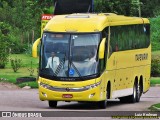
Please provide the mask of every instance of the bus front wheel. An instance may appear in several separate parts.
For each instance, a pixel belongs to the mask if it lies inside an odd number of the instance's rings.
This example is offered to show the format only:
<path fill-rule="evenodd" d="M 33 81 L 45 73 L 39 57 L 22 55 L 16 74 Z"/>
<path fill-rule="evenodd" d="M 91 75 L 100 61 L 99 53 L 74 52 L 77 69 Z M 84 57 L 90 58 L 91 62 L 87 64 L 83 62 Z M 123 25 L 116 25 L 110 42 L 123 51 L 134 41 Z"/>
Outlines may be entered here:
<path fill-rule="evenodd" d="M 107 86 L 106 91 L 106 100 L 100 101 L 98 102 L 99 108 L 104 109 L 107 107 L 107 100 L 110 99 L 110 82 Z"/>
<path fill-rule="evenodd" d="M 57 106 L 57 101 L 48 101 L 49 107 L 52 108 L 56 108 Z"/>
<path fill-rule="evenodd" d="M 99 108 L 104 109 L 106 108 L 107 104 L 106 100 L 102 100 L 104 101 L 100 101 L 98 102 Z"/>

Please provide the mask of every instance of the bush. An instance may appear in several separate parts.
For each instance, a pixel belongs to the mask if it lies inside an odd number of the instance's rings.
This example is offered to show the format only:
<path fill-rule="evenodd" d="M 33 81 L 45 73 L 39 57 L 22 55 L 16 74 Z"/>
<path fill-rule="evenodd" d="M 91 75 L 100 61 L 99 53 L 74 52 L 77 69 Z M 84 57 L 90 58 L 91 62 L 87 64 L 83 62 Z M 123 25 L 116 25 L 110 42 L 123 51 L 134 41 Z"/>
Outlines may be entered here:
<path fill-rule="evenodd" d="M 157 58 L 152 58 L 151 65 L 151 76 L 155 77 L 160 76 L 160 60 Z"/>
<path fill-rule="evenodd" d="M 33 64 L 31 60 L 31 64 L 30 68 L 28 68 L 29 73 L 30 71 L 30 76 L 33 76 L 34 72 L 34 69 L 32 64 Z"/>
<path fill-rule="evenodd" d="M 23 60 L 19 59 L 15 58 L 16 59 L 10 59 L 12 68 L 13 68 L 14 72 L 17 72 L 22 65 L 21 66 L 21 61 Z"/>
<path fill-rule="evenodd" d="M 25 52 L 27 48 L 27 45 L 26 44 L 20 45 L 22 44 L 17 44 L 17 42 L 13 48 L 12 46 L 12 53 L 15 54 L 20 54 Z"/>

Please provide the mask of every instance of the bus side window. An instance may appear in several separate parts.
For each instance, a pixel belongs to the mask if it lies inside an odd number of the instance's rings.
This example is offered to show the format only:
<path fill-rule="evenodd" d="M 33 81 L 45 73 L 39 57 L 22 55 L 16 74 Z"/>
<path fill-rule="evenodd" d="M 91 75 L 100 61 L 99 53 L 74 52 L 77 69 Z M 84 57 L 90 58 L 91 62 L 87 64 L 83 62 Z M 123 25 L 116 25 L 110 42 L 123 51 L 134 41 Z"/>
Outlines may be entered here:
<path fill-rule="evenodd" d="M 110 57 L 113 52 L 116 52 L 116 44 L 118 47 L 117 42 L 117 38 L 118 40 L 116 30 L 114 27 L 110 27 L 110 32 L 111 30 L 110 37 L 110 45 L 112 49 L 112 52 L 109 53 L 111 53 L 110 55 Z"/>

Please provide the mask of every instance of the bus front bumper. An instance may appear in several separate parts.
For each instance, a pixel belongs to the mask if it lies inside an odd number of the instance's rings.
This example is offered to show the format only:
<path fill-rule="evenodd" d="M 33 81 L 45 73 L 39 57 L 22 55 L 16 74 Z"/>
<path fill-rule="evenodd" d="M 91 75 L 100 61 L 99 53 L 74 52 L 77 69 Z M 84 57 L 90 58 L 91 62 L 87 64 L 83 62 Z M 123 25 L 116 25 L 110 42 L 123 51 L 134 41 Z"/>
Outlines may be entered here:
<path fill-rule="evenodd" d="M 90 89 L 78 92 L 72 92 L 68 90 L 68 92 L 66 87 L 66 91 L 56 91 L 45 88 L 41 86 L 39 86 L 39 96 L 40 100 L 44 101 L 45 100 L 63 101 L 99 101 L 107 99 L 104 97 L 106 96 L 105 93 L 100 86 L 95 87 Z"/>

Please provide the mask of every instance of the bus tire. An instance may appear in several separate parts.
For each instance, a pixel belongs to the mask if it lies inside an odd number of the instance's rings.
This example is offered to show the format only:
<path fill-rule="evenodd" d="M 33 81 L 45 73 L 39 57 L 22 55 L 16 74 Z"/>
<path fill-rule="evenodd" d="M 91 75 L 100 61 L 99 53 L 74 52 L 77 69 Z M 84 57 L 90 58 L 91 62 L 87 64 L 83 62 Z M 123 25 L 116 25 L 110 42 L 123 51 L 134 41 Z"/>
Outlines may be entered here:
<path fill-rule="evenodd" d="M 102 100 L 104 101 L 99 101 L 98 104 L 99 108 L 102 109 L 106 109 L 107 104 L 106 100 Z"/>
<path fill-rule="evenodd" d="M 100 101 L 98 102 L 99 108 L 104 109 L 106 109 L 107 105 L 107 100 L 102 100 L 104 101 Z M 110 83 L 107 84 L 106 93 L 106 99 L 110 99 Z"/>
<path fill-rule="evenodd" d="M 135 103 L 137 98 L 138 93 L 137 92 L 138 88 L 138 84 L 139 83 L 135 82 L 133 88 L 133 94 L 129 96 L 128 97 L 129 102 L 131 103 Z"/>
<path fill-rule="evenodd" d="M 142 86 L 139 84 L 137 84 L 137 89 L 136 102 L 139 102 L 140 100 L 140 98 L 142 94 Z"/>
<path fill-rule="evenodd" d="M 133 88 L 133 94 L 129 96 L 123 97 L 120 98 L 120 102 L 123 103 L 129 103 L 127 102 L 132 103 L 139 102 L 140 101 L 141 93 L 141 89 L 142 89 L 141 85 L 139 85 L 136 81 Z"/>
<path fill-rule="evenodd" d="M 57 101 L 48 101 L 49 107 L 52 108 L 56 108 L 57 106 Z"/>
<path fill-rule="evenodd" d="M 128 96 L 124 97 L 119 98 L 121 103 L 127 103 L 129 98 L 128 97 Z"/>

